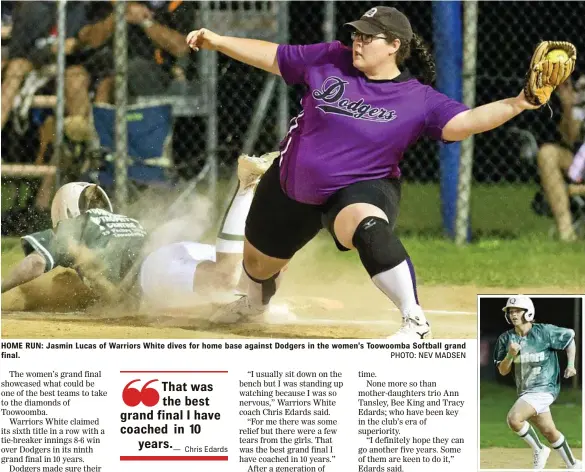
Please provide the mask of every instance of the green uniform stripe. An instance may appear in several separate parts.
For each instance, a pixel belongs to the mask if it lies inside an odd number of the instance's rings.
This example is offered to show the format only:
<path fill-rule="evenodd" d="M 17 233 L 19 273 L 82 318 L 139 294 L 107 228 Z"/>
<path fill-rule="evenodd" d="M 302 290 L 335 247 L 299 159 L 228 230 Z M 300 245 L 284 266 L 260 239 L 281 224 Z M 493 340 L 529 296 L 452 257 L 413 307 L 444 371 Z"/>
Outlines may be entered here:
<path fill-rule="evenodd" d="M 221 231 L 223 228 L 228 215 L 230 209 L 240 189 L 240 188 L 239 178 L 234 192 L 232 196 L 225 212 L 222 218 L 222 219 L 221 223 L 219 227 L 220 229 L 220 233 L 218 237 L 223 237 L 220 235 L 224 234 Z M 229 239 L 227 238 L 222 238 L 225 239 Z"/>
<path fill-rule="evenodd" d="M 47 267 L 45 269 L 45 273 L 54 268 L 55 264 L 54 258 L 48 250 L 40 241 L 36 239 L 34 235 L 27 235 L 22 238 L 25 240 L 38 252 L 43 256 L 47 263 Z"/>
<path fill-rule="evenodd" d="M 538 436 L 534 430 L 532 426 L 531 425 L 527 434 L 530 435 L 537 445 L 542 449 L 543 447 L 543 445 L 540 440 Z"/>
<path fill-rule="evenodd" d="M 226 233 L 220 232 L 218 236 L 219 239 L 222 239 L 230 241 L 244 241 L 245 238 L 244 235 L 234 235 Z"/>
<path fill-rule="evenodd" d="M 520 436 L 522 438 L 529 436 L 533 439 L 536 445 L 541 449 L 544 447 L 535 431 L 531 425 L 530 424 L 529 428 L 525 434 Z"/>
<path fill-rule="evenodd" d="M 572 466 L 576 461 L 568 444 L 566 440 L 561 444 L 561 445 L 554 449 L 557 449 L 555 450 L 562 449 L 565 453 Z"/>

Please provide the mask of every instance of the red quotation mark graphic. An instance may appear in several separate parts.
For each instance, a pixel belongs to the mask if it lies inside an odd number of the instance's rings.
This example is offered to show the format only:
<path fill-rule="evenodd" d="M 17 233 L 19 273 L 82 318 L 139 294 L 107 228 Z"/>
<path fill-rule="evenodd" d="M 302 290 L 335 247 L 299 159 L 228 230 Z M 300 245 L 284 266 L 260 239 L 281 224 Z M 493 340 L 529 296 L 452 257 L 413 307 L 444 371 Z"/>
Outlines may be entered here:
<path fill-rule="evenodd" d="M 134 383 L 140 381 L 139 378 L 128 383 L 123 389 L 122 396 L 123 401 L 127 406 L 134 407 L 138 405 L 142 402 L 146 407 L 153 407 L 159 402 L 160 396 L 157 390 L 151 387 L 147 387 L 152 383 L 158 381 L 158 379 L 150 380 L 139 390 L 134 387 L 129 387 Z"/>

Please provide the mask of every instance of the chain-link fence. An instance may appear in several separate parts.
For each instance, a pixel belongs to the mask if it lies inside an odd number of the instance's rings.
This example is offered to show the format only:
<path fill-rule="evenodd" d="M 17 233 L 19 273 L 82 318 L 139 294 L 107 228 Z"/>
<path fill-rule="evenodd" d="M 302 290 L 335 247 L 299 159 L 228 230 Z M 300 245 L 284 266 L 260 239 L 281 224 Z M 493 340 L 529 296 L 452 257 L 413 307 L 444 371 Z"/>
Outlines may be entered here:
<path fill-rule="evenodd" d="M 191 55 L 185 41 L 186 34 L 202 21 L 210 5 L 193 2 L 154 2 L 60 1 L 41 2 L 2 2 L 3 41 L 2 124 L 3 187 L 3 209 L 4 233 L 13 226 L 17 234 L 33 223 L 43 227 L 47 223 L 51 197 L 58 185 L 73 180 L 97 181 L 113 195 L 120 211 L 146 189 L 163 188 L 169 193 L 181 193 L 185 188 L 192 194 L 196 177 L 206 178 L 206 191 L 215 193 L 218 128 L 216 80 L 218 75 L 211 54 Z"/>
<path fill-rule="evenodd" d="M 515 209 L 515 213 L 510 212 L 509 218 L 519 215 L 515 221 L 508 222 L 509 226 L 521 224 L 526 220 L 521 215 L 532 212 L 538 214 L 548 225 L 544 237 L 552 236 L 556 229 L 555 222 L 547 217 L 551 214 L 550 206 L 557 209 L 556 222 L 563 217 L 582 223 L 582 197 L 576 194 L 569 203 L 563 175 L 567 164 L 552 165 L 550 156 L 543 153 L 543 144 L 552 143 L 566 149 L 570 157 L 582 137 L 582 130 L 570 140 L 563 136 L 563 120 L 574 119 L 576 126 L 582 118 L 583 97 L 573 96 L 563 111 L 564 93 L 555 93 L 549 107 L 545 107 L 533 112 L 526 112 L 499 129 L 475 137 L 473 176 L 479 192 L 472 191 L 472 198 L 477 198 L 484 192 L 501 190 L 509 199 L 508 205 Z M 476 84 L 478 105 L 500 97 L 514 96 L 522 87 L 526 65 L 538 41 L 555 39 L 574 42 L 579 52 L 576 70 L 573 77 L 576 82 L 585 71 L 582 53 L 585 45 L 583 34 L 579 33 L 585 25 L 585 3 L 559 2 L 553 5 L 542 2 L 499 2 L 495 4 L 480 2 L 478 16 L 477 77 Z M 511 231 L 510 227 L 500 223 L 500 229 Z M 559 209 L 557 203 L 564 201 L 565 209 Z M 542 183 L 546 192 L 534 185 Z M 565 239 L 570 235 L 565 226 Z M 568 210 L 571 205 L 572 215 Z"/>
<path fill-rule="evenodd" d="M 47 209 L 54 183 L 50 168 L 57 169 L 60 182 L 80 178 L 97 180 L 117 194 L 120 203 L 134 195 L 132 189 L 163 185 L 182 190 L 178 183 L 204 182 L 198 186 L 219 203 L 224 180 L 231 177 L 236 157 L 241 152 L 260 154 L 275 149 L 287 130 L 289 119 L 298 113 L 302 89 L 285 86 L 283 80 L 213 52 L 190 53 L 183 40 L 188 31 L 203 26 L 223 34 L 248 37 L 281 43 L 306 44 L 337 39 L 350 45 L 349 30 L 342 25 L 361 16 L 371 5 L 361 2 L 119 2 L 118 16 L 112 2 L 80 2 L 66 1 L 62 47 L 64 56 L 62 144 L 54 107 L 57 101 L 58 49 L 57 30 L 59 2 L 2 2 L 3 39 L 2 134 L 3 181 L 35 172 L 46 177 L 33 185 L 26 205 Z M 560 176 L 561 182 L 542 182 L 552 197 L 541 191 L 538 157 L 544 143 L 556 143 L 568 148 L 559 126 L 569 100 L 579 101 L 578 95 L 568 93 L 556 93 L 549 108 L 524 113 L 495 131 L 476 136 L 473 145 L 463 144 L 461 154 L 469 157 L 469 165 L 462 164 L 461 171 L 471 170 L 472 189 L 463 178 L 458 192 L 460 209 L 469 203 L 473 235 L 502 237 L 515 236 L 528 231 L 549 239 L 551 228 L 556 228 L 550 207 L 568 200 L 563 173 L 553 165 L 558 156 L 540 159 L 546 175 Z M 541 39 L 569 40 L 584 51 L 585 2 L 460 2 L 461 61 L 464 89 L 461 100 L 474 100 L 477 105 L 519 94 L 533 49 Z M 422 140 L 406 153 L 402 166 L 405 188 L 400 231 L 443 234 L 440 200 L 442 158 L 439 143 Z M 443 2 L 380 2 L 400 8 L 410 19 L 414 29 L 439 56 L 445 44 L 438 33 L 437 10 Z M 583 198 L 576 195 L 569 200 L 572 220 L 576 218 Z M 116 168 L 116 141 L 128 157 Z M 582 55 L 578 56 L 575 80 L 584 72 Z M 45 165 L 36 169 L 8 167 L 12 164 Z M 128 176 L 129 196 L 124 196 L 124 170 Z M 26 46 L 15 47 L 24 37 Z"/>

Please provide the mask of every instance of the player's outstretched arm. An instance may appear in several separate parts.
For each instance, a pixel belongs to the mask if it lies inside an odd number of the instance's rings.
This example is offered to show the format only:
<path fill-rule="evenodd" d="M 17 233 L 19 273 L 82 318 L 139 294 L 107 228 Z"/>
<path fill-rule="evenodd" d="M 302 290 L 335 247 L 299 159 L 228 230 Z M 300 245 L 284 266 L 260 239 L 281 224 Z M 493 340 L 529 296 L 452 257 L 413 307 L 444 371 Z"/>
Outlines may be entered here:
<path fill-rule="evenodd" d="M 277 58 L 277 52 L 278 44 L 261 40 L 225 36 L 219 35 L 207 29 L 203 28 L 202 29 L 191 31 L 187 36 L 186 41 L 189 47 L 195 51 L 202 49 L 219 51 L 231 58 L 274 74 L 281 75 L 278 65 Z"/>
<path fill-rule="evenodd" d="M 10 272 L 6 279 L 2 280 L 1 291 L 3 293 L 15 287 L 25 283 L 38 277 L 44 273 L 46 266 L 46 261 L 41 255 L 36 252 L 32 252 L 16 265 Z"/>
<path fill-rule="evenodd" d="M 443 140 L 458 141 L 473 135 L 494 129 L 505 123 L 525 110 L 538 108 L 548 102 L 553 91 L 560 85 L 568 79 L 574 70 L 577 52 L 575 46 L 571 43 L 560 41 L 542 41 L 536 48 L 531 60 L 524 87 L 521 93 L 515 97 L 497 101 L 463 112 L 453 118 L 443 129 Z"/>
<path fill-rule="evenodd" d="M 567 359 L 568 363 L 564 373 L 564 378 L 569 378 L 576 375 L 575 363 L 576 351 L 576 344 L 574 338 L 566 349 Z"/>
<path fill-rule="evenodd" d="M 496 128 L 507 122 L 518 115 L 525 110 L 538 108 L 527 101 L 523 90 L 518 96 L 493 102 L 459 113 L 448 122 L 443 129 L 442 138 L 447 141 L 461 141 L 472 135 L 482 133 Z"/>

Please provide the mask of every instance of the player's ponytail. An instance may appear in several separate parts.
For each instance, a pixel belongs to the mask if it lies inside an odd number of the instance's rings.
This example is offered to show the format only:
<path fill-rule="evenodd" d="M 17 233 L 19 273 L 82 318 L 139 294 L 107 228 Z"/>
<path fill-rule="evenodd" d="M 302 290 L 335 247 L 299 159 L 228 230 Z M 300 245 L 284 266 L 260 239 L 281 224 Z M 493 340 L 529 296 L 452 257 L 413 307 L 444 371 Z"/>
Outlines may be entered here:
<path fill-rule="evenodd" d="M 422 39 L 416 33 L 411 41 L 412 57 L 417 63 L 417 66 L 421 71 L 423 82 L 430 85 L 434 83 L 436 78 L 436 69 L 434 59 L 429 49 Z"/>
<path fill-rule="evenodd" d="M 401 45 L 396 55 L 396 63 L 399 68 L 408 58 L 411 65 L 412 63 L 412 72 L 424 83 L 430 85 L 434 83 L 436 76 L 436 69 L 433 57 L 429 49 L 422 39 L 422 38 L 415 34 L 410 42 L 399 36 L 389 33 L 387 41 L 390 43 L 396 39 L 400 39 Z"/>

